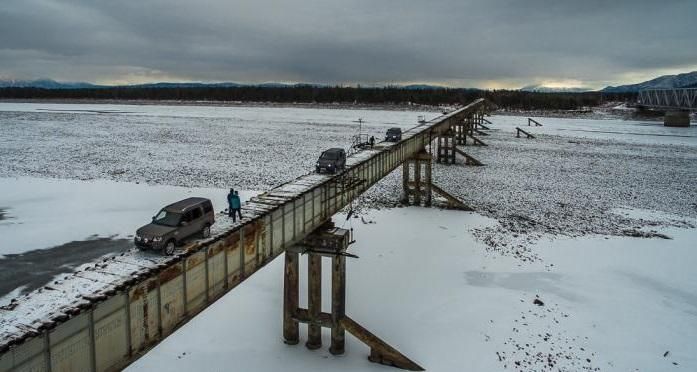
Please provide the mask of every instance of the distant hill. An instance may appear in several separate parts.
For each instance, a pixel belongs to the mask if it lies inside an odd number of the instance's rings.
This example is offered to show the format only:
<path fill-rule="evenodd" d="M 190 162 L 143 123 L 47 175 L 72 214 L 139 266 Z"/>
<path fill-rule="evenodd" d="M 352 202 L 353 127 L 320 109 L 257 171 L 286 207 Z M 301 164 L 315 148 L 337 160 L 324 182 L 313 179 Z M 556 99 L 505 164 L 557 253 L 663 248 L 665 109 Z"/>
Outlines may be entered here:
<path fill-rule="evenodd" d="M 697 86 L 697 71 L 675 75 L 666 75 L 644 82 L 635 84 L 618 86 L 617 87 L 609 86 L 601 90 L 603 92 L 617 93 L 636 92 L 646 89 L 664 89 L 688 87 L 693 87 Z"/>
<path fill-rule="evenodd" d="M 586 92 L 591 90 L 586 88 L 574 87 L 549 87 L 542 85 L 530 85 L 520 88 L 521 91 L 531 92 L 550 93 L 573 93 Z"/>
<path fill-rule="evenodd" d="M 59 82 L 49 79 L 40 79 L 36 80 L 0 80 L 0 88 L 31 88 L 54 89 L 74 89 L 97 88 L 102 87 L 100 86 L 83 82 Z"/>
<path fill-rule="evenodd" d="M 244 86 L 241 84 L 229 82 L 215 83 L 181 82 L 183 83 L 169 82 L 159 82 L 157 83 L 151 83 L 131 85 L 119 86 L 115 86 L 118 87 L 147 88 L 197 88 L 220 87 L 235 87 Z"/>
<path fill-rule="evenodd" d="M 198 82 L 163 82 L 127 85 L 99 85 L 83 82 L 59 82 L 49 79 L 40 79 L 36 80 L 0 80 L 0 88 L 30 88 L 53 89 L 83 89 L 106 88 L 150 88 L 155 89 L 162 88 L 166 89 L 179 88 L 224 88 L 247 87 L 277 88 L 306 87 L 326 87 L 326 85 L 305 83 L 297 83 L 291 84 L 285 83 L 271 82 L 256 84 L 246 84 L 231 82 L 208 83 Z"/>

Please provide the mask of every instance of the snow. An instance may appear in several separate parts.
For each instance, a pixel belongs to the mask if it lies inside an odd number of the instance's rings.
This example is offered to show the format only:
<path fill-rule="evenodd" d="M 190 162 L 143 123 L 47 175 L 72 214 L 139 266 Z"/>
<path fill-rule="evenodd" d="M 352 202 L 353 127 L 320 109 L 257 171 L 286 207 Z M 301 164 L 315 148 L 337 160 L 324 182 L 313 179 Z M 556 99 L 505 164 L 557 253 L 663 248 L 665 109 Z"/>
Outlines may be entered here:
<path fill-rule="evenodd" d="M 527 117 L 493 116 L 486 147 L 462 148 L 487 165 L 483 167 L 433 165 L 435 183 L 475 207 L 479 214 L 416 208 L 371 209 L 399 205 L 401 170 L 394 171 L 354 204 L 362 218 L 336 222 L 356 229 L 357 242 L 350 250 L 361 258 L 349 261 L 349 315 L 429 370 L 587 370 L 696 370 L 697 282 L 693 277 L 695 228 L 697 224 L 697 128 L 664 128 L 659 122 L 538 118 L 544 127 L 527 127 Z M 355 119 L 362 116 L 365 130 L 380 139 L 387 127 L 412 128 L 419 112 L 248 107 L 69 105 L 0 103 L 0 212 L 6 213 L 0 223 L 0 254 L 10 254 L 96 236 L 126 238 L 165 204 L 193 194 L 210 197 L 218 211 L 224 208 L 227 188 L 262 191 L 294 179 L 275 193 L 293 195 L 327 179 L 327 175 L 308 174 L 321 150 L 348 144 L 358 128 Z M 233 365 L 243 370 L 385 370 L 366 361 L 367 348 L 350 338 L 344 358 L 288 346 L 280 341 L 282 260 L 276 260 L 201 314 L 135 364 L 130 370 L 221 370 Z M 71 296 L 102 290 L 137 272 L 167 261 L 165 257 L 129 251 L 109 256 L 77 268 L 78 274 L 58 275 L 47 288 L 35 292 L 0 317 L 0 340 L 17 331 L 20 323 L 28 325 L 80 300 Z M 537 139 L 515 138 L 515 126 L 531 131 Z M 228 218 L 218 218 L 214 235 L 232 226 Z M 267 207 L 247 203 L 246 217 Z M 359 162 L 371 152 L 365 151 L 348 162 Z M 65 210 L 69 218 L 44 211 Z M 544 306 L 532 304 L 538 295 Z M 244 191 L 245 200 L 257 193 Z"/>
<path fill-rule="evenodd" d="M 416 111 L 322 109 L 295 108 L 117 105 L 0 103 L 0 159 L 0 177 L 27 176 L 69 179 L 100 179 L 193 187 L 225 188 L 232 184 L 247 190 L 266 190 L 312 171 L 320 153 L 330 147 L 350 147 L 352 137 L 358 130 L 357 117 L 364 119 L 363 130 L 380 139 L 389 127 L 411 128 L 420 114 L 435 118 L 439 114 Z"/>
<path fill-rule="evenodd" d="M 603 234 L 619 236 L 654 235 L 657 226 L 694 227 L 685 217 L 697 217 L 697 166 L 697 146 L 696 127 L 684 128 L 681 136 L 673 135 L 675 129 L 647 123 L 539 118 L 544 127 L 527 127 L 527 117 L 493 116 L 490 135 L 478 137 L 488 143 L 488 147 L 460 146 L 465 151 L 487 165 L 482 167 L 452 166 L 433 163 L 433 176 L 436 184 L 485 215 L 497 219 L 501 225 L 478 229 L 477 236 L 489 246 L 492 253 L 517 255 L 521 260 L 537 260 L 535 252 L 526 247 L 543 236 L 579 236 L 591 234 Z M 358 205 L 391 207 L 399 204 L 401 188 L 401 168 L 396 171 L 366 193 Z M 674 218 L 656 220 L 612 213 L 613 209 L 625 207 L 671 213 Z M 535 134 L 537 139 L 515 138 L 515 126 L 521 126 Z M 590 132 L 583 128 L 599 128 L 604 130 Z"/>
<path fill-rule="evenodd" d="M 350 219 L 357 242 L 348 250 L 361 258 L 347 261 L 347 314 L 430 371 L 482 371 L 507 370 L 566 371 L 594 370 L 689 371 L 697 369 L 697 356 L 694 335 L 697 330 L 697 283 L 692 274 L 697 253 L 690 244 L 697 236 L 695 230 L 668 228 L 661 230 L 675 239 L 658 244 L 656 239 L 593 236 L 539 241 L 533 246 L 546 263 L 522 264 L 512 257 L 487 254 L 487 249 L 469 230 L 495 225 L 496 221 L 471 213 L 415 208 L 402 208 L 369 212 L 362 217 L 375 223 L 365 224 Z M 302 344 L 307 332 L 301 324 L 301 344 L 289 347 L 281 341 L 282 265 L 280 258 L 219 300 L 127 369 L 131 371 L 161 370 L 182 371 L 190 370 L 213 371 L 234 367 L 241 370 L 282 370 L 385 371 L 385 367 L 367 362 L 368 348 L 347 334 L 347 354 L 338 358 L 328 353 L 329 333 L 323 329 L 324 348 L 309 352 Z M 324 311 L 329 309 L 328 281 L 324 282 Z M 301 305 L 306 299 L 305 276 L 301 277 Z M 346 225 L 343 216 L 337 216 L 336 223 Z M 538 295 L 544 306 L 532 304 Z M 328 280 L 328 260 L 323 271 Z"/>
<path fill-rule="evenodd" d="M 6 208 L 11 218 L 0 222 L 0 228 L 3 238 L 0 244 L 0 254 L 14 254 L 36 249 L 48 248 L 72 241 L 80 241 L 97 236 L 128 239 L 132 238 L 137 228 L 150 222 L 150 218 L 166 205 L 191 196 L 199 196 L 211 199 L 216 211 L 221 211 L 227 208 L 226 196 L 229 189 L 199 188 L 189 188 L 159 185 L 149 185 L 101 180 L 82 181 L 20 177 L 18 178 L 0 178 L 0 206 Z M 258 192 L 252 191 L 242 191 L 241 198 L 246 200 Z"/>

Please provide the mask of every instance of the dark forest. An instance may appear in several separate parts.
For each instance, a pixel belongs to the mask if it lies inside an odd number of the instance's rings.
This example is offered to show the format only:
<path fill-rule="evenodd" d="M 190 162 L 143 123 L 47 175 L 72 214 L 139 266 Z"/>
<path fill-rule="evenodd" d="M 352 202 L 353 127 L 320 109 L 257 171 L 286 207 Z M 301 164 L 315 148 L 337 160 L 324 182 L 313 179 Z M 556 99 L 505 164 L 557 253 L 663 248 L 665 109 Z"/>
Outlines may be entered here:
<path fill-rule="evenodd" d="M 594 92 L 572 93 L 547 93 L 512 90 L 442 89 L 413 89 L 393 87 L 379 88 L 294 86 L 290 87 L 197 87 L 165 88 L 123 87 L 84 89 L 0 88 L 0 99 L 56 99 L 67 100 L 74 99 L 119 100 L 123 101 L 138 100 L 210 101 L 217 102 L 233 101 L 242 102 L 307 103 L 382 104 L 403 104 L 438 105 L 465 104 L 479 98 L 486 98 L 501 108 L 513 110 L 573 110 L 601 105 L 604 101 L 632 101 L 636 99 L 636 93 L 608 93 Z"/>

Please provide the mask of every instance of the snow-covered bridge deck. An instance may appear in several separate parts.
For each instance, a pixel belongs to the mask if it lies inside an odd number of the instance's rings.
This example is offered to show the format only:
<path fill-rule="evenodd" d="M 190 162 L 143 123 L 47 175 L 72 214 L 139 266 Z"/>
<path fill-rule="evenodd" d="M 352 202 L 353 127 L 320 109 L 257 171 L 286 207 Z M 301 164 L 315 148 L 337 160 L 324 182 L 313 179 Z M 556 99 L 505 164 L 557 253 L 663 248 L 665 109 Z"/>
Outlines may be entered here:
<path fill-rule="evenodd" d="M 72 274 L 19 298 L 0 310 L 0 371 L 99 371 L 118 370 L 131 362 L 210 304 L 317 228 L 366 190 L 419 151 L 440 133 L 468 117 L 486 110 L 487 102 L 478 100 L 462 108 L 419 125 L 403 133 L 403 139 L 397 143 L 379 143 L 373 149 L 361 151 L 348 157 L 346 170 L 334 175 L 307 174 L 253 198 L 243 206 L 243 221 L 229 225 L 215 225 L 211 238 L 192 242 L 171 258 L 133 250 L 81 267 Z"/>

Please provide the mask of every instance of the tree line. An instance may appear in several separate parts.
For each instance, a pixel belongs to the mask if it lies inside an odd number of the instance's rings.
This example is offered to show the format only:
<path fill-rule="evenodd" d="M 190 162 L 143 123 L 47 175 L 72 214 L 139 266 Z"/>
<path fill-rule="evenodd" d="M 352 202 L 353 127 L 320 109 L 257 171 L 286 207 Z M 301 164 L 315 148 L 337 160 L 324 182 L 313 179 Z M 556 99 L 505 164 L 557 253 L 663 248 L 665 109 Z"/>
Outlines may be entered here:
<path fill-rule="evenodd" d="M 450 88 L 422 89 L 412 89 L 396 87 L 373 88 L 357 87 L 317 87 L 313 86 L 267 87 L 244 86 L 242 87 L 184 87 L 178 88 L 124 87 L 67 89 L 18 88 L 0 88 L 0 99 L 68 99 L 121 100 L 125 101 L 134 100 L 216 101 L 295 103 L 393 104 L 443 105 L 466 104 L 478 98 L 486 98 L 501 108 L 512 110 L 573 110 L 600 105 L 606 101 L 636 101 L 636 93 L 605 93 L 599 92 L 557 93 L 530 92 L 515 90 L 486 90 Z"/>

